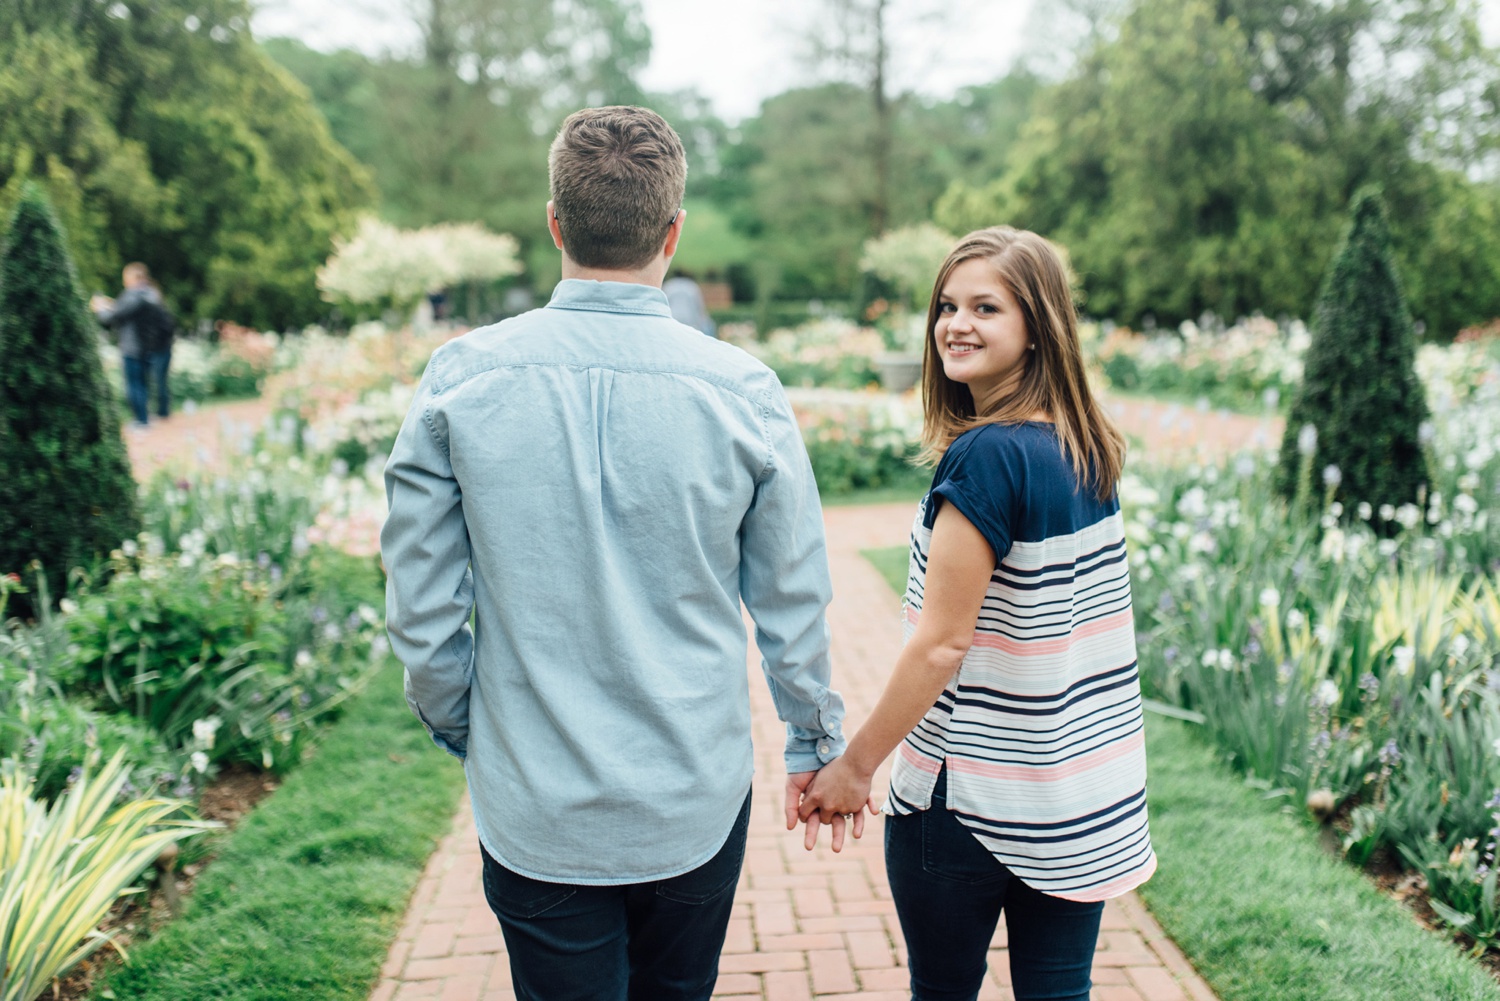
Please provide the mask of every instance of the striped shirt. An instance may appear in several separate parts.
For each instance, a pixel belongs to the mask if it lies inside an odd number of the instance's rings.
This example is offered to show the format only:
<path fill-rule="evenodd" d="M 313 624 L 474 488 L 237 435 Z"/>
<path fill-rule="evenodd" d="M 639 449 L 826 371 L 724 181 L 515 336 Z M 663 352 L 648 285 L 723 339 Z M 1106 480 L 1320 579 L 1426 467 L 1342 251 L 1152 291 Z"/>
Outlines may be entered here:
<path fill-rule="evenodd" d="M 1145 882 L 1156 868 L 1146 816 L 1144 733 L 1123 525 L 1117 498 L 1100 501 L 1090 486 L 1080 485 L 1049 423 L 977 427 L 956 440 L 942 460 L 914 521 L 904 607 L 908 640 L 920 618 L 932 526 L 942 502 L 952 503 L 989 541 L 997 560 L 967 657 L 934 706 L 899 747 L 885 813 L 905 814 L 929 808 L 936 778 L 946 765 L 949 809 L 1002 864 L 1035 890 L 1071 900 L 1095 902 L 1120 895 Z"/>

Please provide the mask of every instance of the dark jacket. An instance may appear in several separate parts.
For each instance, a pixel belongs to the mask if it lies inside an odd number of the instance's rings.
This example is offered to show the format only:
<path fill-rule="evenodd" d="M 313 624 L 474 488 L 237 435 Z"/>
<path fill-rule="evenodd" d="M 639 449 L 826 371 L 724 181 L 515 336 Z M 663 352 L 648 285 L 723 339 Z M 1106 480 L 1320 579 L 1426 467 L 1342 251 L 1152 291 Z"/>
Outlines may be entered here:
<path fill-rule="evenodd" d="M 171 345 L 159 345 L 152 343 L 155 338 L 153 320 L 149 313 L 153 307 L 164 307 L 159 291 L 149 284 L 125 289 L 115 301 L 113 308 L 96 311 L 95 316 L 100 323 L 114 330 L 121 355 L 128 358 L 143 358 L 152 353 L 165 350 Z"/>

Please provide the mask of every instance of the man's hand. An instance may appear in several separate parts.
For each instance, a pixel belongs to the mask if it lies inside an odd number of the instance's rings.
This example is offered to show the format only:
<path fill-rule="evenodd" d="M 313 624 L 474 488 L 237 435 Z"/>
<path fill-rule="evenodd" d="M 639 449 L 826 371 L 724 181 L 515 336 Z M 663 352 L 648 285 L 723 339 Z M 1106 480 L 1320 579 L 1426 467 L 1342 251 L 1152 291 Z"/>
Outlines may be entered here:
<path fill-rule="evenodd" d="M 846 755 L 835 760 L 813 775 L 813 781 L 804 788 L 798 814 L 807 824 L 805 846 L 809 851 L 815 846 L 820 826 L 827 823 L 832 829 L 832 848 L 836 853 L 843 847 L 846 822 L 850 824 L 854 838 L 859 839 L 863 833 L 866 808 L 872 816 L 878 814 L 878 806 L 871 792 L 872 777 L 859 771 Z"/>
<path fill-rule="evenodd" d="M 789 774 L 786 789 L 785 810 L 788 830 L 794 830 L 799 819 L 806 821 L 805 848 L 810 851 L 815 847 L 821 827 L 825 824 L 831 828 L 832 850 L 840 852 L 845 842 L 846 829 L 857 839 L 863 836 L 864 824 L 864 810 L 868 807 L 871 815 L 878 813 L 878 807 L 870 791 L 871 778 L 864 777 L 861 793 L 853 768 L 841 757 L 819 771 Z M 834 807 L 851 804 L 846 811 Z M 816 801 L 809 798 L 815 791 L 819 795 Z"/>

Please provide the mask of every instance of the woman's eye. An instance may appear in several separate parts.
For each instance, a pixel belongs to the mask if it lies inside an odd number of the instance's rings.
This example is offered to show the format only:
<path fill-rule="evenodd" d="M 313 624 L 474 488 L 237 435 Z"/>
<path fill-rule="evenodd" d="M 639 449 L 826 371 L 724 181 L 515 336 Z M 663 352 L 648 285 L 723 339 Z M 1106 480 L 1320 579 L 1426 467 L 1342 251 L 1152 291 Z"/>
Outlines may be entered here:
<path fill-rule="evenodd" d="M 939 313 L 952 313 L 955 309 L 954 304 L 945 302 L 939 304 Z"/>

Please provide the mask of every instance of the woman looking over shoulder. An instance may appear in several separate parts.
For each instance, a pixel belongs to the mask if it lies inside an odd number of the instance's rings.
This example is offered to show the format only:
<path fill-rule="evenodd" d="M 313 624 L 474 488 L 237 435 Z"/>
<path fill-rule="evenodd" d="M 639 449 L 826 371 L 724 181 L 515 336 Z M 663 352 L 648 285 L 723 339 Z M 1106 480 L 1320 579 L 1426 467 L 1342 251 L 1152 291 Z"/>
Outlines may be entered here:
<path fill-rule="evenodd" d="M 975 999 L 981 986 L 990 940 L 1001 913 L 1006 917 L 1014 997 L 1087 1000 L 1103 901 L 1141 885 L 1156 868 L 1146 818 L 1144 737 L 1123 523 L 1116 494 L 1125 442 L 1088 387 L 1065 265 L 1055 247 L 1034 233 L 999 226 L 970 234 L 949 254 L 939 273 L 930 305 L 923 374 L 925 452 L 937 468 L 913 525 L 905 606 L 907 639 L 879 703 L 844 755 L 817 773 L 799 809 L 803 820 L 817 813 L 841 835 L 845 817 L 869 805 L 872 775 L 899 745 L 886 806 L 886 865 L 908 952 L 915 1001 Z"/>

